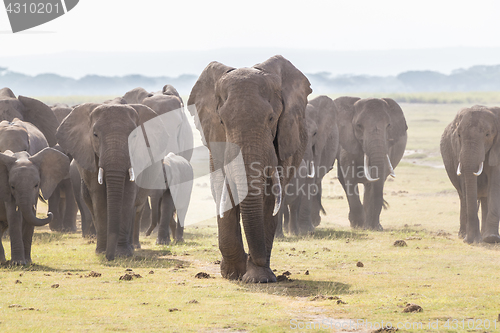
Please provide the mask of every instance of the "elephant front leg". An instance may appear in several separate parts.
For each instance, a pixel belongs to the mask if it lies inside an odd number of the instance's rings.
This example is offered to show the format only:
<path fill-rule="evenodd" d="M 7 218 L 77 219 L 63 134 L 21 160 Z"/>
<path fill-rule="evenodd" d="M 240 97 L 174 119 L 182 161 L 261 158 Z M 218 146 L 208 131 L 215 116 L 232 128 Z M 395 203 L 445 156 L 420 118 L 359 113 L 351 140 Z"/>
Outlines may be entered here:
<path fill-rule="evenodd" d="M 123 196 L 121 222 L 119 230 L 117 246 L 116 251 L 116 255 L 126 257 L 133 256 L 134 250 L 133 242 L 134 220 L 136 210 L 135 203 L 138 193 L 138 188 L 135 182 L 126 180 L 125 182 Z"/>
<path fill-rule="evenodd" d="M 276 277 L 270 267 L 270 260 L 277 223 L 277 216 L 273 216 L 275 198 L 272 194 L 264 197 L 264 237 L 265 243 L 257 242 L 255 240 L 260 240 L 257 235 L 253 234 L 251 238 L 245 226 L 245 233 L 246 233 L 249 245 L 249 252 L 250 252 L 247 263 L 247 270 L 245 274 L 242 278 L 243 282 L 262 283 L 277 282 Z M 265 257 L 262 256 L 262 250 L 265 249 Z"/>
<path fill-rule="evenodd" d="M 51 212 L 53 217 L 51 222 L 49 224 L 50 230 L 55 231 L 61 231 L 63 230 L 61 213 L 60 209 L 61 203 L 61 198 L 60 194 L 61 188 L 61 184 L 59 184 L 56 188 L 53 193 L 50 197 L 48 201 L 48 211 L 50 211 Z"/>
<path fill-rule="evenodd" d="M 247 259 L 248 257 L 244 250 L 240 224 L 240 215 L 239 206 L 237 206 L 225 212 L 224 213 L 224 217 L 217 216 L 218 226 L 218 236 L 219 248 L 222 254 L 221 267 L 221 274 L 224 278 L 232 280 L 238 280 L 242 278 L 246 272 L 247 268 Z"/>
<path fill-rule="evenodd" d="M 354 164 L 345 166 L 346 163 L 340 164 L 339 162 L 338 173 L 338 178 L 346 194 L 349 206 L 349 213 L 348 217 L 350 222 L 351 228 L 362 228 L 365 223 L 365 215 L 362 203 L 361 202 L 359 196 L 358 184 L 355 180 L 355 168 Z"/>
<path fill-rule="evenodd" d="M 174 214 L 175 208 L 172 196 L 170 190 L 166 190 L 163 196 L 160 203 L 160 219 L 158 232 L 156 244 L 159 245 L 167 245 L 171 243 L 170 234 L 170 224 Z"/>
<path fill-rule="evenodd" d="M 467 227 L 467 219 L 468 221 L 467 212 L 467 203 L 465 198 L 463 195 L 459 195 L 460 203 L 460 227 L 458 235 L 460 239 L 464 239 L 466 237 Z"/>
<path fill-rule="evenodd" d="M 64 179 L 60 184 L 62 185 L 61 189 L 65 194 L 64 206 L 64 210 L 62 210 L 64 213 L 62 224 L 62 228 L 64 232 L 76 232 L 77 228 L 76 227 L 76 221 L 77 209 L 78 211 L 76 200 L 72 188 L 71 179 Z"/>
<path fill-rule="evenodd" d="M 23 236 L 22 224 L 23 220 L 22 216 L 21 211 L 16 209 L 16 203 L 6 203 L 7 218 L 9 227 L 9 231 L 11 246 L 11 265 L 26 265 L 26 260 L 24 251 Z"/>
<path fill-rule="evenodd" d="M 370 183 L 365 184 L 365 188 L 364 195 L 363 204 L 365 215 L 365 223 L 364 227 L 368 229 L 382 231 L 383 229 L 380 223 L 380 214 L 382 209 L 383 203 L 383 181 L 381 178 L 378 182 Z"/>
<path fill-rule="evenodd" d="M 5 231 L 7 228 L 7 223 L 4 221 L 0 221 L 0 264 L 5 264 L 6 262 L 6 260 L 4 248 L 2 242 L 3 235 Z"/>
<path fill-rule="evenodd" d="M 487 213 L 486 219 L 482 225 L 482 237 L 484 242 L 489 243 L 500 243 L 499 227 L 500 215 L 500 206 L 498 205 L 498 201 L 500 197 L 500 188 L 498 194 L 493 191 L 492 190 L 486 201 Z M 482 210 L 484 210 L 483 200 L 482 198 L 481 203 Z"/>

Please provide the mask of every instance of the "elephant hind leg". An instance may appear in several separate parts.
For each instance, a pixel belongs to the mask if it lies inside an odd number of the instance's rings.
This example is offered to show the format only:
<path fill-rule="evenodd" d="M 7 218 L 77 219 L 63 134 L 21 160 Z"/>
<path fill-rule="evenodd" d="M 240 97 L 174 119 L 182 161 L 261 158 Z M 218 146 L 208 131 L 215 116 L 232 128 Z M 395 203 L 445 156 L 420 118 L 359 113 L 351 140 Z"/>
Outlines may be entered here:
<path fill-rule="evenodd" d="M 491 201 L 488 206 L 488 200 L 485 198 L 481 198 L 481 207 L 483 214 L 482 228 L 481 229 L 483 241 L 487 243 L 500 243 L 499 227 L 500 215 L 500 209 L 493 198 L 490 198 Z M 487 207 L 486 211 L 488 211 L 485 218 L 484 207 Z M 483 199 L 486 204 L 483 207 Z"/>

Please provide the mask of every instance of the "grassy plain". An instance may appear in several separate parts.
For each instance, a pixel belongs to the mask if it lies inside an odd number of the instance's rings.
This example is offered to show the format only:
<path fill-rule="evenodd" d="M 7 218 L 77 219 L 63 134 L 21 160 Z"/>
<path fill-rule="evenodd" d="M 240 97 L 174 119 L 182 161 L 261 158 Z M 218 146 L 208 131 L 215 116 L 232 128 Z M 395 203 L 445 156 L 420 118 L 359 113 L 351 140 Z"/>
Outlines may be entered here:
<path fill-rule="evenodd" d="M 342 190 L 332 170 L 324 180 L 324 204 L 327 214 L 313 236 L 289 237 L 275 242 L 271 264 L 277 275 L 289 270 L 293 281 L 272 284 L 250 285 L 221 279 L 217 262 L 220 258 L 215 221 L 186 228 L 184 245 L 156 246 L 152 237 L 141 237 L 142 247 L 132 258 L 108 262 L 101 256 L 94 254 L 95 245 L 92 240 L 82 238 L 77 234 L 57 234 L 43 227 L 36 231 L 32 267 L 0 267 L 0 331 L 6 332 L 117 331 L 186 332 L 276 332 L 299 331 L 332 332 L 343 323 L 350 326 L 346 331 L 366 332 L 379 328 L 376 323 L 407 324 L 398 331 L 457 332 L 475 331 L 492 332 L 500 330 L 500 245 L 467 245 L 457 238 L 458 226 L 458 198 L 441 165 L 439 154 L 439 138 L 444 128 L 464 104 L 402 104 L 409 125 L 408 155 L 396 169 L 397 179 L 386 182 L 385 197 L 391 207 L 380 214 L 384 232 L 351 230 L 347 219 L 348 207 Z M 419 304 L 423 312 L 404 313 L 403 308 L 408 303 Z M 121 282 L 127 268 L 143 277 Z M 373 323 L 373 328 L 354 325 L 358 319 Z M 208 279 L 195 279 L 197 272 L 206 272 L 212 276 Z M 395 240 L 405 240 L 407 247 L 394 247 Z M 10 247 L 8 239 L 3 241 L 9 259 Z M 298 329 L 307 327 L 308 322 L 315 323 L 314 330 Z M 87 277 L 91 271 L 101 273 L 100 277 Z"/>

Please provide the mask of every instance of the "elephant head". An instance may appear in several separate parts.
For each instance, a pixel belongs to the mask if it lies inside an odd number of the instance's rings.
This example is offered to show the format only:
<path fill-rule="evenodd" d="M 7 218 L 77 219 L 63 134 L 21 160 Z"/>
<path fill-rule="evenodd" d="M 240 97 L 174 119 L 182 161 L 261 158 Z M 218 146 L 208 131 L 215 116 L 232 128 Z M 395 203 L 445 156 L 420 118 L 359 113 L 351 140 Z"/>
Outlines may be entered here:
<path fill-rule="evenodd" d="M 69 158 L 62 153 L 52 148 L 46 148 L 31 157 L 26 151 L 15 153 L 8 151 L 0 154 L 0 200 L 3 202 L 11 202 L 18 206 L 25 220 L 34 226 L 43 226 L 51 221 L 51 213 L 47 218 L 41 219 L 37 218 L 35 214 L 35 209 L 40 191 L 45 198 L 49 198 L 57 185 L 69 172 Z"/>
<path fill-rule="evenodd" d="M 124 191 L 127 181 L 135 181 L 135 175 L 131 165 L 129 150 L 129 136 L 133 130 L 147 121 L 157 116 L 156 112 L 145 106 L 141 105 L 99 104 L 87 103 L 78 106 L 64 119 L 57 131 L 57 138 L 64 151 L 72 156 L 77 162 L 79 166 L 94 176 L 91 184 L 87 183 L 89 189 L 93 186 L 105 186 L 107 199 L 107 227 L 106 257 L 110 260 L 114 259 L 122 218 L 122 210 L 127 208 L 121 205 L 132 200 L 129 198 L 136 194 L 132 191 Z M 106 223 L 102 221 L 94 221 L 98 223 Z M 147 155 L 147 147 L 144 147 Z M 101 237 L 98 230 L 98 238 Z"/>
<path fill-rule="evenodd" d="M 0 89 L 0 120 L 12 121 L 16 118 L 32 124 L 38 128 L 42 132 L 50 146 L 55 146 L 57 142 L 55 135 L 58 124 L 56 117 L 50 108 L 40 101 L 32 98 L 21 96 L 16 97 L 9 88 Z"/>
<path fill-rule="evenodd" d="M 143 88 L 142 87 L 138 87 L 129 91 L 122 97 L 126 102 L 128 104 L 138 104 L 142 103 L 145 98 L 153 96 L 153 94 L 148 92 Z"/>
<path fill-rule="evenodd" d="M 334 100 L 336 106 L 338 111 L 338 124 L 340 136 L 339 136 L 341 147 L 354 156 L 363 156 L 364 168 L 364 175 L 369 182 L 373 182 L 379 179 L 385 180 L 388 174 L 395 176 L 393 168 L 389 159 L 390 148 L 401 138 L 406 134 L 407 127 L 403 112 L 399 105 L 393 100 L 389 98 L 379 99 L 373 98 L 363 99 L 352 97 L 341 97 Z"/>
<path fill-rule="evenodd" d="M 272 237 L 264 233 L 274 234 L 274 227 L 265 232 L 264 215 L 278 211 L 281 200 L 281 191 L 280 184 L 286 184 L 295 173 L 288 171 L 297 167 L 301 162 L 307 141 L 305 110 L 307 103 L 307 97 L 311 92 L 309 81 L 293 64 L 281 56 L 275 56 L 250 68 L 236 69 L 217 62 L 210 63 L 203 71 L 192 90 L 187 105 L 196 107 L 196 116 L 195 121 L 203 137 L 204 143 L 210 150 L 214 169 L 224 169 L 227 179 L 220 173 L 212 182 L 214 198 L 223 207 L 224 200 L 228 200 L 227 186 L 221 186 L 226 183 L 230 184 L 235 202 L 239 202 L 239 208 L 248 242 L 251 261 L 255 266 L 264 267 L 269 265 L 266 255 L 266 247 L 269 256 L 272 244 Z M 275 195 L 275 204 L 268 209 L 267 198 L 270 192 L 266 187 L 273 183 L 279 189 Z M 262 281 L 266 280 L 256 276 L 256 271 L 247 271 L 245 281 Z M 225 249 L 227 244 L 219 242 L 223 257 L 241 249 Z M 230 164 L 241 152 L 243 167 L 232 167 L 237 163 Z M 232 276 L 233 272 L 222 272 L 227 278 L 238 278 L 241 271 Z M 195 111 L 190 107 L 191 114 L 195 116 Z M 221 143 L 228 143 L 221 149 Z M 278 169 L 285 170 L 279 174 Z"/>

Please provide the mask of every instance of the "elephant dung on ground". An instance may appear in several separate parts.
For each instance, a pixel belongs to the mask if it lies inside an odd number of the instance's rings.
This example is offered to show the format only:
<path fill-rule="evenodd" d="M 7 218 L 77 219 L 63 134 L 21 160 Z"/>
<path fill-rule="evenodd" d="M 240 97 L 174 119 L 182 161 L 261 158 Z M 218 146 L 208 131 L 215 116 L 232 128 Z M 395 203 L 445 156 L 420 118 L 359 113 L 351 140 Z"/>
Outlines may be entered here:
<path fill-rule="evenodd" d="M 460 110 L 453 121 L 447 126 L 442 136 L 440 146 L 444 164 L 448 175 L 460 198 L 460 222 L 459 237 L 464 238 L 464 242 L 471 243 L 475 242 L 500 243 L 499 233 L 500 199 L 500 107 L 488 107 L 476 105 L 472 107 Z M 479 225 L 478 212 L 478 202 L 481 206 L 482 218 L 481 230 Z"/>
<path fill-rule="evenodd" d="M 26 151 L 14 153 L 8 150 L 0 154 L 0 200 L 2 204 L 0 208 L 0 262 L 6 262 L 5 253 L 1 241 L 3 233 L 8 227 L 11 244 L 11 264 L 22 265 L 31 263 L 31 246 L 35 226 L 42 226 L 50 222 L 52 218 L 50 211 L 47 218 L 36 218 L 36 208 L 40 191 L 45 197 L 49 197 L 61 179 L 69 172 L 69 160 L 66 155 L 52 148 L 45 148 L 32 156 Z"/>
<path fill-rule="evenodd" d="M 363 228 L 377 230 L 383 229 L 380 223 L 380 216 L 381 210 L 384 205 L 383 190 L 386 178 L 390 175 L 395 177 L 394 169 L 403 156 L 407 140 L 407 124 L 401 107 L 393 100 L 389 98 L 380 99 L 376 98 L 361 99 L 356 97 L 341 97 L 334 100 L 338 113 L 338 120 L 339 136 L 341 148 L 338 166 L 338 176 L 346 194 L 349 205 L 349 220 L 352 228 Z M 358 187 L 359 183 L 364 184 L 364 197 L 362 205 L 359 196 Z"/>
<path fill-rule="evenodd" d="M 307 141 L 305 113 L 308 95 L 312 92 L 307 78 L 290 62 L 281 56 L 275 56 L 250 68 L 233 68 L 217 62 L 210 63 L 203 71 L 192 89 L 188 102 L 189 108 L 202 135 L 204 143 L 210 151 L 210 164 L 212 193 L 218 209 L 218 226 L 219 248 L 222 254 L 221 269 L 222 276 L 229 279 L 241 279 L 245 282 L 275 282 L 276 278 L 270 267 L 270 259 L 282 194 L 282 187 L 288 183 L 302 159 Z M 247 240 L 249 255 L 245 253 L 240 226 L 240 215 Z"/>

